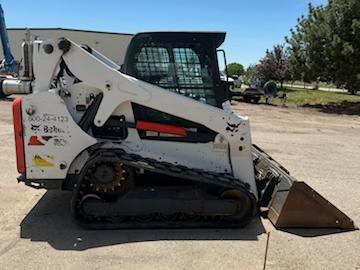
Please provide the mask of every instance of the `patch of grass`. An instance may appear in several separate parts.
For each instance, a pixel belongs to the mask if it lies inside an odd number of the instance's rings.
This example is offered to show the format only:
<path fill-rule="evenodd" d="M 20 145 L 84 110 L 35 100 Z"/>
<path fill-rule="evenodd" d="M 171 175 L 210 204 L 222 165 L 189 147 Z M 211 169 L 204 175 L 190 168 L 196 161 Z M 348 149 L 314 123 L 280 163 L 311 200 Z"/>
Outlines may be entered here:
<path fill-rule="evenodd" d="M 316 86 L 317 85 L 320 87 L 331 88 L 337 88 L 335 84 L 323 82 L 318 82 L 320 83 L 316 84 L 316 82 L 311 82 L 313 83 L 305 83 L 306 88 L 315 88 Z M 285 84 L 290 85 L 290 84 L 297 88 L 304 88 L 304 82 L 302 81 L 295 81 L 293 82 L 285 82 Z"/>
<path fill-rule="evenodd" d="M 345 102 L 350 103 L 356 103 L 360 102 L 360 95 L 351 95 L 346 92 L 335 92 L 316 90 L 301 89 L 288 87 L 279 90 L 279 94 L 284 93 L 288 94 L 286 99 L 285 104 L 291 104 L 299 106 L 308 105 L 314 105 L 318 104 L 322 105 L 331 104 L 340 104 Z M 272 103 L 279 104 L 283 102 L 275 99 L 270 102 Z"/>

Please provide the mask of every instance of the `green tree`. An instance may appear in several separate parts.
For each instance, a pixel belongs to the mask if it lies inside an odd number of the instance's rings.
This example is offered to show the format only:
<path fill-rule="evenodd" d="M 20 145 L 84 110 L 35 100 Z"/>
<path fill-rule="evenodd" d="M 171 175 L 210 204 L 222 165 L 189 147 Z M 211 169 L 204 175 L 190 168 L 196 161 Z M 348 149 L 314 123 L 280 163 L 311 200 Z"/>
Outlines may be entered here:
<path fill-rule="evenodd" d="M 324 49 L 330 61 L 330 65 L 326 69 L 329 74 L 333 79 L 337 86 L 347 88 L 350 92 L 355 93 L 360 89 L 360 0 L 330 0 L 326 10 L 327 16 L 327 43 Z"/>
<path fill-rule="evenodd" d="M 326 73 L 324 72 L 322 67 L 326 65 L 328 61 L 326 57 L 323 49 L 325 41 L 324 37 L 325 35 L 323 26 L 320 26 L 318 22 L 322 20 L 323 14 L 323 6 L 314 7 L 309 3 L 309 13 L 307 17 L 302 16 L 298 21 L 295 29 L 291 29 L 291 38 L 286 37 L 285 39 L 290 46 L 290 53 L 289 58 L 294 70 L 293 74 L 295 79 L 304 81 L 305 82 L 310 82 L 315 80 L 319 77 L 326 78 Z"/>
<path fill-rule="evenodd" d="M 231 63 L 227 65 L 227 75 L 231 76 L 234 75 L 240 76 L 244 74 L 245 71 L 243 65 L 239 63 L 233 62 L 235 63 Z"/>
<path fill-rule="evenodd" d="M 248 85 L 251 85 L 253 80 L 255 76 L 255 69 L 256 65 L 254 64 L 250 64 L 247 68 L 245 72 L 243 77 L 244 79 L 244 83 Z"/>
<path fill-rule="evenodd" d="M 360 0 L 329 0 L 328 6 L 315 7 L 309 4 L 309 12 L 307 17 L 302 16 L 299 20 L 295 28 L 291 30 L 291 36 L 286 39 L 290 47 L 291 51 L 289 58 L 294 68 L 294 76 L 305 81 L 319 81 L 333 82 L 339 87 L 343 87 L 354 93 L 360 89 Z"/>

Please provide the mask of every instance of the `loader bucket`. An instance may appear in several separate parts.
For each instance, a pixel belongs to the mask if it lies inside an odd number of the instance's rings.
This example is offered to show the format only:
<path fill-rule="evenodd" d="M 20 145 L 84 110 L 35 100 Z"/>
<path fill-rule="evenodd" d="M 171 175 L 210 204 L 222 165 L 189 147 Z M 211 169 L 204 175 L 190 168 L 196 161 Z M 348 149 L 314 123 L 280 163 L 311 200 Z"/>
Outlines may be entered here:
<path fill-rule="evenodd" d="M 333 205 L 327 200 L 305 183 L 297 181 L 292 184 L 289 190 L 278 190 L 273 198 L 269 208 L 268 217 L 275 227 L 280 228 L 302 228 L 306 227 L 315 228 L 339 228 L 347 230 L 351 230 L 356 229 L 353 221 L 345 214 Z"/>
<path fill-rule="evenodd" d="M 267 216 L 276 228 L 338 228 L 346 230 L 352 230 L 357 229 L 353 221 L 345 214 L 305 183 L 297 180 L 282 166 L 257 146 L 253 145 L 252 150 L 258 186 L 263 187 L 260 193 L 260 206 L 268 210 Z"/>

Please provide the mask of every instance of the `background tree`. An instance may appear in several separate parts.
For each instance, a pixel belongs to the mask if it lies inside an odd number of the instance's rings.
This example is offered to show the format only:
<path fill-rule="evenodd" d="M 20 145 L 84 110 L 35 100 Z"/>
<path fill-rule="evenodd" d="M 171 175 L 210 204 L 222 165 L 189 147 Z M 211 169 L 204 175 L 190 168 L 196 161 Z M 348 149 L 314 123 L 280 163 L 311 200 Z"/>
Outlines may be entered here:
<path fill-rule="evenodd" d="M 287 50 L 285 49 L 283 45 L 275 45 L 272 51 L 267 50 L 265 57 L 261 59 L 259 64 L 255 66 L 254 74 L 257 78 L 261 80 L 263 84 L 268 81 L 272 80 L 277 81 L 281 83 L 281 87 L 283 86 L 283 82 L 287 80 L 291 80 L 292 78 L 293 71 L 291 63 L 289 59 Z"/>
<path fill-rule="evenodd" d="M 326 69 L 329 75 L 338 87 L 344 87 L 354 94 L 360 89 L 360 0 L 330 0 L 325 12 L 326 12 L 327 40 L 325 51 L 329 59 L 330 64 Z"/>
<path fill-rule="evenodd" d="M 247 68 L 243 76 L 244 83 L 248 85 L 251 85 L 252 83 L 252 81 L 255 76 L 255 69 L 256 65 L 254 64 L 250 64 Z"/>
<path fill-rule="evenodd" d="M 227 65 L 227 72 L 229 76 L 235 75 L 239 76 L 243 75 L 245 71 L 243 65 L 239 63 L 233 62 L 235 63 L 231 63 Z"/>
<path fill-rule="evenodd" d="M 294 71 L 294 78 L 305 82 L 318 81 L 318 80 L 327 81 L 329 76 L 324 67 L 329 65 L 330 61 L 324 49 L 327 42 L 327 30 L 325 10 L 323 6 L 315 7 L 309 3 L 309 13 L 307 17 L 302 16 L 298 21 L 295 29 L 291 29 L 291 38 L 285 38 L 289 45 L 290 54 L 289 58 L 292 64 Z"/>
<path fill-rule="evenodd" d="M 294 71 L 294 78 L 301 79 L 306 82 L 318 80 L 335 83 L 339 87 L 343 87 L 354 93 L 360 89 L 360 0 L 329 0 L 328 6 L 323 6 L 315 7 L 309 4 L 309 13 L 307 17 L 301 17 L 298 22 L 295 28 L 291 30 L 291 36 L 286 39 L 290 48 L 290 54 L 289 58 L 292 64 Z"/>

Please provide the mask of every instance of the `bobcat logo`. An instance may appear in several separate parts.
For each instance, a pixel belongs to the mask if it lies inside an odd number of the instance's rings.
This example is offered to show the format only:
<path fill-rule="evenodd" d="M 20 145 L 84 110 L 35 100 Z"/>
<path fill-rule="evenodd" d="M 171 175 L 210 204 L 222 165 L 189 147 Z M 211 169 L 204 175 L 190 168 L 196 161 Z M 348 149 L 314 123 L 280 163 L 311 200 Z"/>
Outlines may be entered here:
<path fill-rule="evenodd" d="M 41 124 L 37 125 L 33 124 L 31 124 L 31 130 L 34 131 L 39 131 Z"/>
<path fill-rule="evenodd" d="M 239 128 L 239 127 L 241 123 L 235 124 L 234 124 L 227 122 L 227 125 L 226 130 L 232 132 L 238 132 Z"/>

